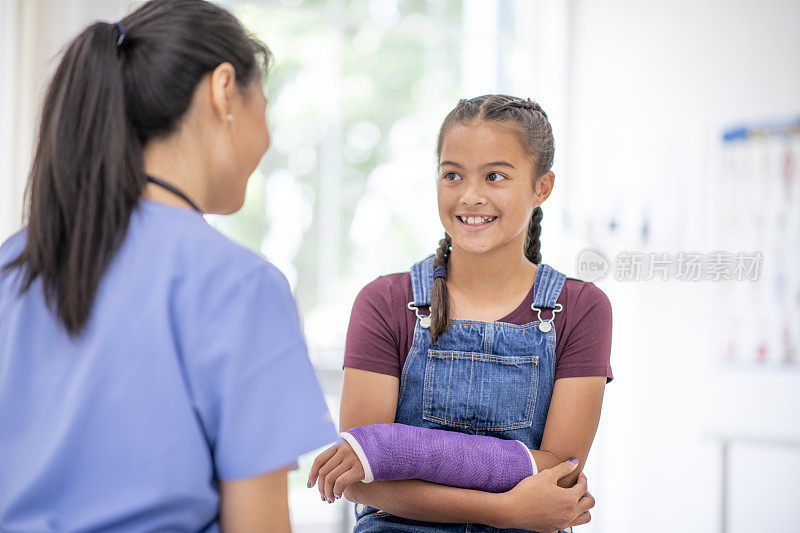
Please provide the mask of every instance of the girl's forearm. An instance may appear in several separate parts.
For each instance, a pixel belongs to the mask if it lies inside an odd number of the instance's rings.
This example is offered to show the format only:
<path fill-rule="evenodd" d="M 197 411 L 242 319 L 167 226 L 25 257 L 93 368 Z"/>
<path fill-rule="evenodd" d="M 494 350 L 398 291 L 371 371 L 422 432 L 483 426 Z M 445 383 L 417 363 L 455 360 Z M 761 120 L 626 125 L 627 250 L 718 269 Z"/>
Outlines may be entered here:
<path fill-rule="evenodd" d="M 394 515 L 414 520 L 443 523 L 461 523 L 468 522 L 495 526 L 503 503 L 503 493 L 497 494 L 446 486 L 419 480 L 400 480 L 398 481 L 376 481 L 368 484 L 356 483 L 346 488 L 344 495 L 348 500 L 380 509 Z"/>
<path fill-rule="evenodd" d="M 559 457 L 553 453 L 547 451 L 530 449 L 537 466 L 538 471 L 549 469 L 571 458 L 563 458 Z M 574 486 L 578 477 L 582 470 L 585 458 L 577 457 L 580 461 L 577 468 L 567 476 L 558 481 L 558 485 L 563 488 L 569 488 Z"/>
<path fill-rule="evenodd" d="M 363 482 L 417 479 L 444 485 L 496 493 L 508 491 L 518 484 L 521 480 L 536 473 L 536 469 L 531 453 L 523 442 L 483 435 L 472 435 L 447 430 L 419 427 L 397 423 L 387 423 L 354 427 L 341 434 L 360 461 L 364 471 Z"/>
<path fill-rule="evenodd" d="M 531 449 L 530 451 L 536 463 L 538 472 L 550 468 L 564 461 L 551 452 L 541 450 Z"/>

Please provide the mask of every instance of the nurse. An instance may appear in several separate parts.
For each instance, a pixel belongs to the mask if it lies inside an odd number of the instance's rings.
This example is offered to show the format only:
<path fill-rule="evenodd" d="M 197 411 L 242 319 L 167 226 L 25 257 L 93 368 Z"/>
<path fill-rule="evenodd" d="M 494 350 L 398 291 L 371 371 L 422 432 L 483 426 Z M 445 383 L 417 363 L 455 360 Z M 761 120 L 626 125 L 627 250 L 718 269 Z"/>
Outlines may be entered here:
<path fill-rule="evenodd" d="M 287 474 L 299 455 L 337 439 L 307 354 L 296 309 L 287 281 L 273 265 L 222 236 L 204 221 L 203 213 L 230 214 L 242 207 L 247 181 L 270 144 L 262 79 L 271 54 L 226 11 L 202 0 L 153 0 L 117 23 L 93 23 L 68 46 L 47 91 L 29 184 L 27 227 L 0 246 L 0 531 L 288 531 Z"/>

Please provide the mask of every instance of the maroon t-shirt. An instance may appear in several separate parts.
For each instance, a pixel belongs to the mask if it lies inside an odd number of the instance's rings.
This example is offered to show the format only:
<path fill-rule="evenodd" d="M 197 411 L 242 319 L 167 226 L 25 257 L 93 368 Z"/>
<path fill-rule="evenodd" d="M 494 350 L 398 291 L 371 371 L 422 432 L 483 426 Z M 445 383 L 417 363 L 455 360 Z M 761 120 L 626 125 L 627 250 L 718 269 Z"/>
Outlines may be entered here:
<path fill-rule="evenodd" d="M 416 319 L 414 312 L 407 309 L 407 303 L 413 301 L 410 272 L 405 272 L 380 277 L 364 287 L 357 297 L 352 310 L 345 346 L 344 366 L 400 377 L 404 363 L 411 347 Z M 557 302 L 563 305 L 563 311 L 555 315 L 554 323 L 556 334 L 556 360 L 555 379 L 570 377 L 604 376 L 610 382 L 613 378 L 610 362 L 612 323 L 611 305 L 605 294 L 593 284 L 567 277 Z M 538 319 L 532 310 L 533 286 L 523 301 L 513 312 L 498 321 L 519 325 L 530 323 Z M 550 310 L 543 310 L 542 318 L 550 318 Z"/>

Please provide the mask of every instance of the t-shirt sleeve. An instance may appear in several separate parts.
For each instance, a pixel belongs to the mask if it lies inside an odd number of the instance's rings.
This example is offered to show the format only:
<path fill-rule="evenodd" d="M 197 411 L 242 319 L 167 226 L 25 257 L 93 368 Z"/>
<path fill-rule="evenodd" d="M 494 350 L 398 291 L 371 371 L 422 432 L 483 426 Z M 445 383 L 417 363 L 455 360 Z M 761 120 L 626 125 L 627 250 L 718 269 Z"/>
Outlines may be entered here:
<path fill-rule="evenodd" d="M 610 302 L 604 292 L 591 283 L 585 283 L 575 302 L 565 334 L 564 348 L 557 362 L 555 378 L 603 376 L 610 382 L 613 378 L 610 362 L 610 355 L 612 332 L 612 314 Z"/>
<path fill-rule="evenodd" d="M 393 314 L 391 286 L 387 278 L 381 277 L 364 287 L 356 298 L 351 314 L 345 345 L 344 367 L 354 368 L 400 377 L 400 338 L 398 329 L 405 325 L 398 323 Z"/>
<path fill-rule="evenodd" d="M 338 439 L 323 396 L 308 356 L 295 303 L 285 277 L 272 265 L 265 263 L 263 267 L 238 280 L 227 283 L 222 280 L 205 301 L 207 309 L 199 313 L 203 319 L 197 321 L 195 335 L 184 355 L 187 375 L 196 409 L 212 451 L 218 475 L 222 479 L 247 478 L 293 464 L 300 455 Z"/>

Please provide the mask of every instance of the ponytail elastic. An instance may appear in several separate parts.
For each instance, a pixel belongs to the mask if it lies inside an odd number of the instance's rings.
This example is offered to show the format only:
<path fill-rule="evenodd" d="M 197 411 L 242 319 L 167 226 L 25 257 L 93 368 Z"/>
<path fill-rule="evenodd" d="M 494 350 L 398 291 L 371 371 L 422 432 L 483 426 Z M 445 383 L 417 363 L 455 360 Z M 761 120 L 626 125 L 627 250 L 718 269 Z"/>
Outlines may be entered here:
<path fill-rule="evenodd" d="M 123 25 L 121 21 L 114 23 L 117 28 L 119 33 L 119 37 L 117 41 L 117 47 L 120 47 L 126 35 L 126 33 Z"/>

